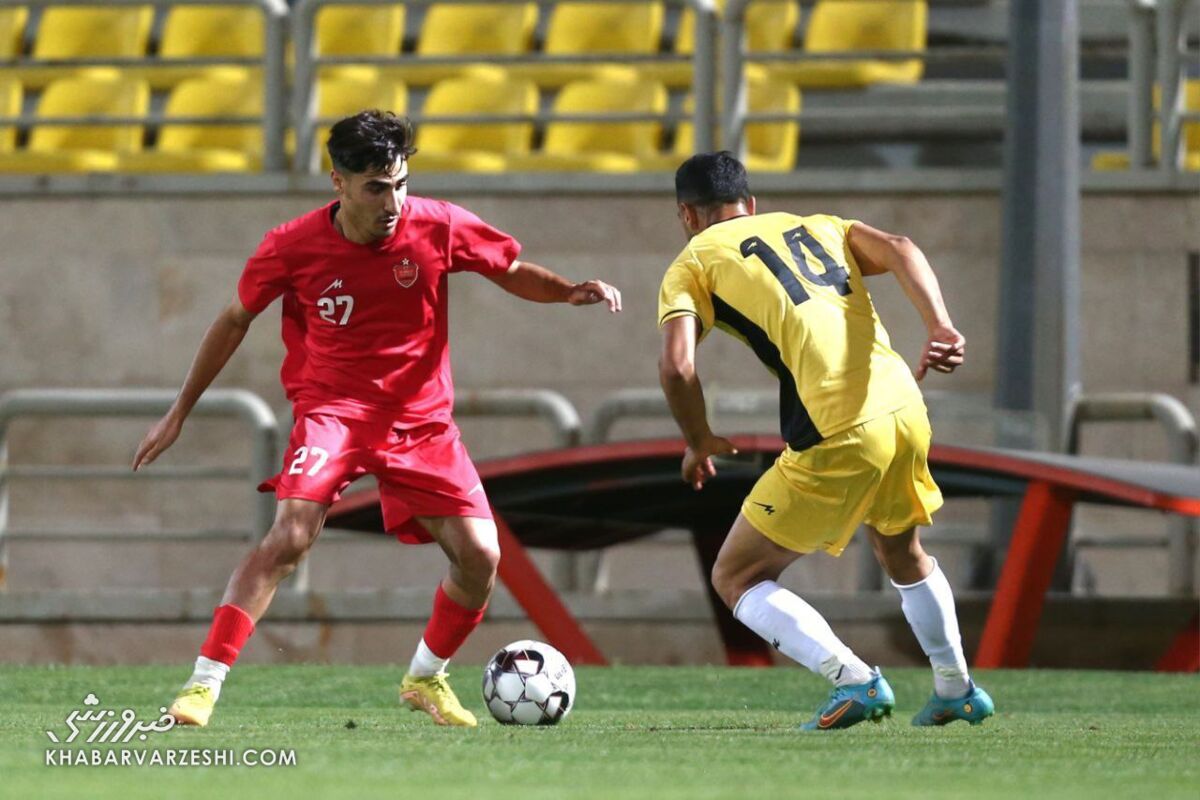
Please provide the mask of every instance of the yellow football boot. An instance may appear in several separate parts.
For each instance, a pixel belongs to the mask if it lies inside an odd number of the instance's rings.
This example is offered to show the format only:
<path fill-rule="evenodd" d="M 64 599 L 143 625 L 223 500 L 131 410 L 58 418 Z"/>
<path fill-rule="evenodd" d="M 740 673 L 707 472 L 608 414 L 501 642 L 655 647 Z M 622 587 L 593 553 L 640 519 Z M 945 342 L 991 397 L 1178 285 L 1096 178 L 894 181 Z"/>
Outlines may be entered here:
<path fill-rule="evenodd" d="M 405 674 L 399 689 L 401 702 L 407 704 L 412 711 L 421 710 L 429 714 L 438 725 L 476 727 L 477 723 L 475 716 L 463 707 L 450 687 L 445 674 L 441 673 L 433 676 L 425 677 L 416 677 Z"/>
<path fill-rule="evenodd" d="M 198 684 L 187 687 L 181 691 L 168 711 L 169 715 L 175 718 L 177 725 L 192 725 L 203 727 L 207 725 L 215 705 L 215 699 L 212 688 L 208 686 Z"/>

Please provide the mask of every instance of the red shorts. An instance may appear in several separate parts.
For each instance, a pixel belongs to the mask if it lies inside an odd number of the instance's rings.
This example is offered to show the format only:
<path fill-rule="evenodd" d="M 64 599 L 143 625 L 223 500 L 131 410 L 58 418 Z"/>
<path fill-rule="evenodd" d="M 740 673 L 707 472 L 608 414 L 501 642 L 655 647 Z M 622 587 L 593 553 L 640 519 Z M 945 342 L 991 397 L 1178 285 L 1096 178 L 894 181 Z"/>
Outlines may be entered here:
<path fill-rule="evenodd" d="M 259 492 L 274 491 L 278 499 L 300 498 L 332 505 L 351 482 L 368 473 L 377 477 L 385 529 L 403 542 L 420 543 L 433 541 L 414 516 L 465 516 L 492 519 L 490 506 L 478 474 L 453 423 L 434 422 L 410 428 L 399 428 L 387 420 L 357 420 L 319 413 L 301 416 L 294 424 L 281 473 L 259 485 Z"/>

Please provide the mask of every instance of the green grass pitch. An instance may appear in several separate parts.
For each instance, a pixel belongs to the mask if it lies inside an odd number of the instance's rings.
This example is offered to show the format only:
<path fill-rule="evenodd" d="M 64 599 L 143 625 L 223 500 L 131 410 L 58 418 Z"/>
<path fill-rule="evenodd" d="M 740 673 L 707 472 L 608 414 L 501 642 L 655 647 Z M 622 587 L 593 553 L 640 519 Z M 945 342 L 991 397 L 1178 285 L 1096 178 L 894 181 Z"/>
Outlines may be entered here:
<path fill-rule="evenodd" d="M 172 697 L 187 667 L 0 667 L 0 798 L 201 798 L 215 800 L 243 797 L 318 798 L 653 798 L 986 798 L 1200 798 L 1200 687 L 1195 676 L 1059 671 L 983 671 L 975 677 L 994 695 L 999 713 L 980 728 L 959 723 L 942 729 L 914 729 L 907 723 L 930 691 L 928 670 L 886 670 L 899 702 L 892 719 L 833 733 L 800 733 L 795 728 L 825 698 L 825 683 L 797 668 L 629 667 L 579 669 L 579 703 L 562 726 L 547 728 L 509 728 L 492 722 L 481 702 L 479 667 L 459 666 L 452 670 L 453 685 L 482 721 L 477 730 L 435 728 L 426 717 L 398 708 L 395 691 L 402 667 L 243 666 L 233 671 L 210 727 L 154 734 L 138 748 L 295 749 L 295 767 L 45 766 L 46 730 L 66 731 L 65 718 L 90 691 L 108 708 L 132 707 L 147 721 Z"/>

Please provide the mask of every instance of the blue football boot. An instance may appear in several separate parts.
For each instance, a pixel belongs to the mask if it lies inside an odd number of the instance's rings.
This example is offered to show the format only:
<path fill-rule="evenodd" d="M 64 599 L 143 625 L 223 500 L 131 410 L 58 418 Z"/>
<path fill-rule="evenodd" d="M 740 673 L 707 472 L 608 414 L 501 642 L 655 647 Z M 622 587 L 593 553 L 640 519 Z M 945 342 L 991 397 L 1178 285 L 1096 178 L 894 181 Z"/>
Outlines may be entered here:
<path fill-rule="evenodd" d="M 838 687 L 833 690 L 828 701 L 819 709 L 813 719 L 801 725 L 801 729 L 810 731 L 846 728 L 869 719 L 877 723 L 891 714 L 895 704 L 894 693 L 886 680 L 876 668 L 873 679 L 865 683 Z"/>
<path fill-rule="evenodd" d="M 975 685 L 972 680 L 969 684 L 970 689 L 965 696 L 955 699 L 945 699 L 934 694 L 919 713 L 912 720 L 913 726 L 941 726 L 957 720 L 964 720 L 973 725 L 982 724 L 983 720 L 994 714 L 994 703 L 986 691 Z"/>

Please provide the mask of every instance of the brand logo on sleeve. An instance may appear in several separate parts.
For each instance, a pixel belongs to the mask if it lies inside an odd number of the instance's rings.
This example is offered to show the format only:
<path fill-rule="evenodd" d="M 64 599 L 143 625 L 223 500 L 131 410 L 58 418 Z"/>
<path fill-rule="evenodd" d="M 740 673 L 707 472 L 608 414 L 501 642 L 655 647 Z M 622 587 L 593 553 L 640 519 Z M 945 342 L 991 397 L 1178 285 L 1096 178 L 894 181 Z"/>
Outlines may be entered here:
<path fill-rule="evenodd" d="M 392 268 L 394 276 L 398 284 L 404 288 L 409 288 L 416 282 L 419 271 L 419 266 L 407 258 L 403 258 L 401 263 L 393 266 Z"/>

